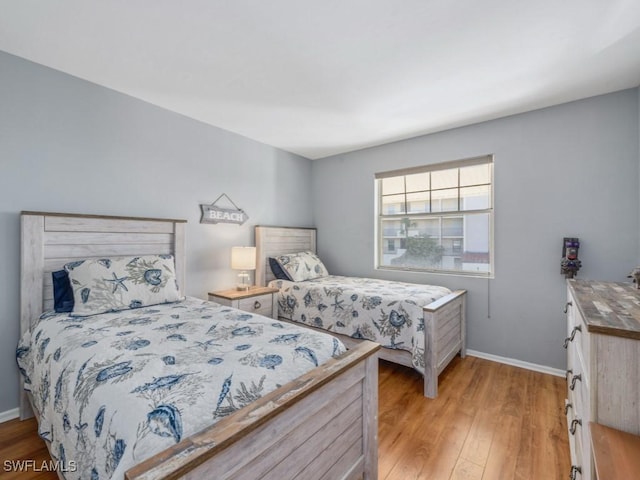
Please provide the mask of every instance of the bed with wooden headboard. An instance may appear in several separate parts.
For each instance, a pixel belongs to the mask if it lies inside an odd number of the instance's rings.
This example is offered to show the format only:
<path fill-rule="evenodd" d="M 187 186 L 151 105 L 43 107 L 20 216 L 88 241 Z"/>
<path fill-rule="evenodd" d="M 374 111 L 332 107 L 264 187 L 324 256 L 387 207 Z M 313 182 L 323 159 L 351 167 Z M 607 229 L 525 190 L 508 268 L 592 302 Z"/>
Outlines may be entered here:
<path fill-rule="evenodd" d="M 362 478 L 377 479 L 377 345 L 369 342 L 333 359 L 222 419 L 213 425 L 185 439 L 128 470 L 126 479 L 193 478 L 240 479 L 271 478 L 278 471 L 287 471 L 290 478 Z M 21 212 L 21 333 L 31 328 L 43 311 L 50 310 L 53 304 L 52 271 L 59 270 L 65 263 L 80 259 L 151 254 L 172 254 L 175 258 L 177 282 L 183 290 L 185 283 L 185 220 L 29 212 Z M 357 393 L 356 400 L 349 406 L 356 411 L 349 438 L 345 437 L 336 421 L 338 400 L 346 390 Z M 22 389 L 20 409 L 21 418 L 32 416 L 29 394 Z"/>
<path fill-rule="evenodd" d="M 457 290 L 423 307 L 423 314 L 425 329 L 424 364 L 425 368 L 424 381 L 424 396 L 435 399 L 438 392 L 438 376 L 458 353 L 463 357 L 466 355 L 465 290 Z M 276 279 L 270 268 L 269 258 L 304 251 L 316 252 L 316 228 L 256 226 L 255 231 L 257 254 L 256 283 L 260 285 L 268 285 L 270 281 Z M 396 349 L 382 348 L 378 354 L 380 358 L 399 364 L 412 367 L 412 354 L 408 351 Z M 356 345 L 361 341 L 332 331 L 349 348 Z"/>

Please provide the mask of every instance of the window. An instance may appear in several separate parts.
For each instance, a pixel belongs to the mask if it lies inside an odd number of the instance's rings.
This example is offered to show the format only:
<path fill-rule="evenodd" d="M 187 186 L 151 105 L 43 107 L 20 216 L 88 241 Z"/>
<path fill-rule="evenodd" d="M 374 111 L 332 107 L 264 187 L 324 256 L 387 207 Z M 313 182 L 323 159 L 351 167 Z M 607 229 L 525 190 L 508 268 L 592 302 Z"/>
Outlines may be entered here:
<path fill-rule="evenodd" d="M 377 267 L 382 268 L 469 274 L 489 277 L 493 270 L 492 248 L 493 226 L 493 160 L 490 155 L 478 158 L 376 174 L 378 208 L 376 228 L 378 251 Z"/>

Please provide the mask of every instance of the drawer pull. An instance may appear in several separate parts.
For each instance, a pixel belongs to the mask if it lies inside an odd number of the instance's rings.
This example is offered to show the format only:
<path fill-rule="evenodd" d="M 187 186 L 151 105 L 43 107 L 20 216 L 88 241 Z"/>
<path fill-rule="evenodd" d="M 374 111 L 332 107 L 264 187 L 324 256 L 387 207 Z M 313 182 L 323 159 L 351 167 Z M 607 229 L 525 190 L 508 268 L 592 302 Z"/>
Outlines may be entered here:
<path fill-rule="evenodd" d="M 581 474 L 581 467 L 573 465 L 571 468 L 570 477 L 571 480 L 576 480 L 576 474 L 579 473 Z"/>
<path fill-rule="evenodd" d="M 565 338 L 563 346 L 566 349 L 568 346 L 569 342 L 571 342 L 575 339 L 576 332 L 581 332 L 581 327 L 582 326 L 578 325 L 573 328 L 573 329 L 570 336 L 566 338 Z"/>
<path fill-rule="evenodd" d="M 254 309 L 256 309 L 256 310 L 261 308 L 261 306 L 262 306 L 260 302 L 256 300 L 254 304 Z"/>
<path fill-rule="evenodd" d="M 564 311 L 565 314 L 568 313 L 568 308 L 574 304 L 570 301 L 566 303 L 563 311 Z"/>
<path fill-rule="evenodd" d="M 566 415 L 568 414 L 568 410 L 571 408 L 573 408 L 573 405 L 571 403 L 567 403 L 565 406 L 564 410 L 564 414 Z"/>
<path fill-rule="evenodd" d="M 570 429 L 569 429 L 571 434 L 574 435 L 575 435 L 576 431 L 578 425 L 582 426 L 582 422 L 581 419 L 573 419 L 571 423 Z"/>
<path fill-rule="evenodd" d="M 577 374 L 572 377 L 571 383 L 569 388 L 573 391 L 575 389 L 577 380 L 578 381 L 581 381 L 581 374 Z"/>

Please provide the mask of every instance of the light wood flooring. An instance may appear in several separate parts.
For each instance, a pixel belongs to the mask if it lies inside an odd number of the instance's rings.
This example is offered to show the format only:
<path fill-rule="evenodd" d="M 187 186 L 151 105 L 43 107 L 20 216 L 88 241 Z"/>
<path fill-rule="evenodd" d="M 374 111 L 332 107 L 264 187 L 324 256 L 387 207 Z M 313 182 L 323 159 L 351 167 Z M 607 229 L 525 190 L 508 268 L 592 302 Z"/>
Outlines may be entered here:
<path fill-rule="evenodd" d="M 461 359 L 457 357 L 439 377 L 439 396 L 434 400 L 422 398 L 422 378 L 412 370 L 381 362 L 380 375 L 379 436 L 379 480 L 431 479 L 436 480 L 551 480 L 568 478 L 570 467 L 566 422 L 563 412 L 567 386 L 564 378 L 539 373 L 472 357 Z"/>
<path fill-rule="evenodd" d="M 563 413 L 566 384 L 564 379 L 472 357 L 461 359 L 457 357 L 441 375 L 439 396 L 434 400 L 422 397 L 422 379 L 414 370 L 380 361 L 379 438 L 379 480 L 429 479 L 434 480 L 554 480 L 568 477 L 570 465 L 566 425 Z M 8 473 L 3 470 L 4 460 L 33 459 L 38 464 L 49 458 L 44 442 L 37 436 L 35 420 L 24 421 L 14 420 L 0 424 L 0 479 L 58 479 L 55 473 Z"/>

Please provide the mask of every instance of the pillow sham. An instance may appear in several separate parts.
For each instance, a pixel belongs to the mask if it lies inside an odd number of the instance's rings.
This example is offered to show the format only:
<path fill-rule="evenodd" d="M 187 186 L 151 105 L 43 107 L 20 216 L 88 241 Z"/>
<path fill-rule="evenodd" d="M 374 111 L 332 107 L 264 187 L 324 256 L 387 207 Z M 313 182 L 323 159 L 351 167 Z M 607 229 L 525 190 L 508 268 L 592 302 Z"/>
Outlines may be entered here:
<path fill-rule="evenodd" d="M 52 277 L 54 300 L 54 311 L 58 313 L 65 313 L 72 312 L 74 304 L 73 290 L 70 283 L 67 271 L 62 270 L 52 272 Z"/>
<path fill-rule="evenodd" d="M 70 316 L 88 316 L 101 313 L 117 311 L 179 301 L 183 299 L 181 295 L 176 281 L 174 259 L 172 255 L 146 255 L 133 257 L 120 257 L 83 260 L 69 263 L 65 265 L 73 291 L 74 306 Z"/>
<path fill-rule="evenodd" d="M 282 255 L 274 258 L 292 281 L 303 281 L 327 276 L 328 272 L 321 260 L 311 251 L 298 252 L 300 253 Z"/>
<path fill-rule="evenodd" d="M 283 280 L 291 280 L 287 273 L 282 268 L 278 262 L 276 258 L 270 257 L 268 259 L 271 270 L 276 279 Z"/>

